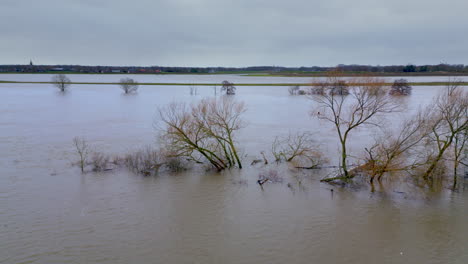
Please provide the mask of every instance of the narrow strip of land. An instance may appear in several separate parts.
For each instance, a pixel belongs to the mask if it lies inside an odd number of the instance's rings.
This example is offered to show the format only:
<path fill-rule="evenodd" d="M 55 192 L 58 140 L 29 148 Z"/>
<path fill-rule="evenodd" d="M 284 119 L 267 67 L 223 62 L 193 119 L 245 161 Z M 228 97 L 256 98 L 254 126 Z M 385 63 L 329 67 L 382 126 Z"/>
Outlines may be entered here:
<path fill-rule="evenodd" d="M 234 86 L 313 86 L 318 85 L 318 83 L 235 83 Z M 223 84 L 219 83 L 150 83 L 144 82 L 146 83 L 137 83 L 140 85 L 165 86 L 219 86 Z M 445 86 L 451 84 L 450 82 L 411 82 L 410 85 L 415 86 Z M 70 84 L 87 85 L 118 85 L 121 83 L 115 82 L 70 82 Z M 53 84 L 53 82 L 44 82 L 22 81 L 4 81 L 0 80 L 0 83 L 19 84 Z M 464 86 L 468 86 L 468 82 L 459 82 L 458 85 Z M 394 83 L 383 83 L 387 86 L 390 86 Z M 360 84 L 348 83 L 351 86 Z"/>

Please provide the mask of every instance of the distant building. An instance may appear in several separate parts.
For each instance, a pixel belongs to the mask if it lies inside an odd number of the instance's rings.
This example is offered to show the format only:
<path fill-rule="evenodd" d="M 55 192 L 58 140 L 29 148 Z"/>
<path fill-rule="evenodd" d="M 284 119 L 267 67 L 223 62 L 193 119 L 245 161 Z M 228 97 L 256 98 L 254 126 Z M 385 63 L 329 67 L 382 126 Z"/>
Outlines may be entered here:
<path fill-rule="evenodd" d="M 30 62 L 30 66 L 33 66 L 33 63 L 31 59 Z"/>

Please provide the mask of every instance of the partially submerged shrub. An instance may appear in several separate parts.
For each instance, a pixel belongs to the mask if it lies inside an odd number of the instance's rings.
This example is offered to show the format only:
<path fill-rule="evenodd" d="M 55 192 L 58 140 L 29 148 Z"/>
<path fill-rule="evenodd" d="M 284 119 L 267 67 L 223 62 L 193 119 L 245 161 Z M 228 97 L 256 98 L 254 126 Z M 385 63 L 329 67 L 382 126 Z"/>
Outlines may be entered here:
<path fill-rule="evenodd" d="M 124 78 L 120 79 L 120 86 L 121 88 L 124 92 L 126 94 L 136 93 L 139 85 L 138 82 L 131 78 Z"/>
<path fill-rule="evenodd" d="M 182 158 L 178 157 L 167 157 L 165 158 L 165 162 L 164 164 L 166 169 L 170 172 L 176 173 L 179 172 L 187 170 L 187 165 L 185 161 Z"/>
<path fill-rule="evenodd" d="M 300 88 L 297 84 L 296 86 L 290 86 L 288 89 L 289 94 L 292 95 L 297 95 Z"/>
<path fill-rule="evenodd" d="M 310 94 L 317 95 L 323 95 L 325 94 L 327 89 L 329 85 L 329 83 L 325 82 L 318 82 L 317 84 L 316 82 L 312 88 L 310 88 Z"/>
<path fill-rule="evenodd" d="M 153 148 L 148 146 L 148 147 L 130 154 L 127 154 L 124 159 L 126 164 L 127 168 L 136 173 L 147 175 L 156 174 L 161 166 L 163 165 L 163 158 L 159 151 Z"/>
<path fill-rule="evenodd" d="M 415 166 L 415 162 L 416 154 L 421 153 L 419 145 L 424 139 L 430 131 L 427 126 L 429 122 L 429 112 L 425 111 L 419 111 L 418 113 L 404 121 L 400 127 L 395 131 L 389 131 L 376 139 L 373 145 L 369 148 L 365 148 L 366 154 L 364 158 L 365 163 L 361 168 L 369 175 L 371 184 L 376 177 L 379 182 L 383 176 L 389 172 L 402 171 L 407 170 Z"/>
<path fill-rule="evenodd" d="M 387 90 L 388 90 L 385 85 L 385 80 L 380 78 L 374 77 L 369 77 L 363 76 L 365 77 L 361 77 L 353 79 L 352 81 L 357 88 L 356 89 L 355 87 L 353 92 L 359 91 L 357 92 L 365 92 L 369 94 L 371 96 L 383 96 L 387 94 Z M 363 88 L 358 88 L 361 87 Z"/>
<path fill-rule="evenodd" d="M 93 168 L 93 171 L 97 172 L 107 170 L 109 169 L 110 160 L 109 156 L 106 155 L 100 152 L 94 152 L 91 157 L 91 158 L 90 162 Z"/>
<path fill-rule="evenodd" d="M 349 93 L 348 84 L 334 76 L 330 76 L 327 81 L 332 84 L 332 89 L 329 93 L 322 96 L 314 96 L 310 98 L 318 104 L 317 109 L 311 112 L 320 119 L 328 122 L 334 125 L 341 146 L 340 161 L 341 173 L 336 177 L 321 180 L 327 182 L 337 180 L 347 180 L 355 177 L 349 173 L 348 165 L 349 151 L 347 147 L 349 136 L 353 134 L 353 131 L 360 127 L 368 125 L 376 126 L 380 125 L 383 115 L 394 112 L 400 111 L 400 107 L 397 101 L 386 94 L 377 93 L 372 91 L 379 82 L 372 78 L 362 78 L 353 84 L 351 96 L 341 96 Z"/>
<path fill-rule="evenodd" d="M 350 92 L 349 91 L 347 82 L 343 80 L 338 80 L 330 84 L 330 92 L 329 90 L 330 95 L 349 95 Z"/>
<path fill-rule="evenodd" d="M 290 133 L 286 136 L 276 137 L 272 145 L 272 153 L 275 158 L 277 162 L 283 161 L 290 162 L 294 161 L 302 167 L 309 167 L 311 168 L 316 167 L 324 163 L 325 161 L 319 147 L 315 142 L 311 133 L 303 132 L 299 132 L 294 134 Z"/>
<path fill-rule="evenodd" d="M 389 94 L 392 95 L 410 95 L 412 91 L 412 87 L 411 87 L 406 79 L 396 79 L 391 87 Z"/>
<path fill-rule="evenodd" d="M 267 182 L 276 183 L 282 183 L 283 181 L 283 177 L 280 176 L 276 170 L 267 170 L 269 171 L 264 171 L 259 173 L 257 183 L 261 185 L 262 185 Z"/>

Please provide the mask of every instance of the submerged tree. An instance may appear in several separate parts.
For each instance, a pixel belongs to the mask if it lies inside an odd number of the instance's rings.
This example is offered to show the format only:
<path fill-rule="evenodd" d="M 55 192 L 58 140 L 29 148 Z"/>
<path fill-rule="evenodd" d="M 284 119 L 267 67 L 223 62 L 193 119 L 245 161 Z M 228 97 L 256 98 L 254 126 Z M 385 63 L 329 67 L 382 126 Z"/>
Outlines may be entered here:
<path fill-rule="evenodd" d="M 233 83 L 230 82 L 226 80 L 222 82 L 221 92 L 222 91 L 226 93 L 226 95 L 235 95 L 235 92 L 236 88 Z"/>
<path fill-rule="evenodd" d="M 390 95 L 410 95 L 412 91 L 412 87 L 411 87 L 406 79 L 398 79 L 396 80 L 395 80 L 389 92 Z"/>
<path fill-rule="evenodd" d="M 53 76 L 51 81 L 60 91 L 61 92 L 66 92 L 66 91 L 70 85 L 71 81 L 65 74 L 58 74 Z"/>
<path fill-rule="evenodd" d="M 297 133 L 290 133 L 286 136 L 275 137 L 271 150 L 276 162 L 284 161 L 289 162 L 296 161 L 301 167 L 308 168 L 314 168 L 320 165 L 325 161 L 318 145 L 313 138 L 312 133 L 302 132 Z"/>
<path fill-rule="evenodd" d="M 79 137 L 75 137 L 73 140 L 73 143 L 75 150 L 79 157 L 79 165 L 82 173 L 83 171 L 84 173 L 84 169 L 87 163 L 89 154 L 90 154 L 90 148 L 87 142 L 84 138 Z"/>
<path fill-rule="evenodd" d="M 124 158 L 124 162 L 128 169 L 136 173 L 147 175 L 156 174 L 161 166 L 164 165 L 163 156 L 159 150 L 149 146 L 127 155 Z"/>
<path fill-rule="evenodd" d="M 190 95 L 197 95 L 198 93 L 198 88 L 196 86 L 192 85 L 189 86 L 189 91 Z"/>
<path fill-rule="evenodd" d="M 411 160 L 410 156 L 416 152 L 418 152 L 418 145 L 422 142 L 429 132 L 427 124 L 429 117 L 429 112 L 425 111 L 419 111 L 415 116 L 405 120 L 399 128 L 395 131 L 389 131 L 376 139 L 374 144 L 369 148 L 365 148 L 366 153 L 365 162 L 361 169 L 367 172 L 370 177 L 370 183 L 372 183 L 376 177 L 379 182 L 381 180 L 385 173 L 399 171 L 409 170 L 415 166 L 415 159 Z"/>
<path fill-rule="evenodd" d="M 339 95 L 344 96 L 342 95 L 347 95 L 350 93 L 349 90 L 347 82 L 344 80 L 337 80 L 329 84 L 329 91 L 330 95 Z"/>
<path fill-rule="evenodd" d="M 453 161 L 454 165 L 453 170 L 453 187 L 454 189 L 457 185 L 458 171 L 458 167 L 461 165 L 468 167 L 468 163 L 466 159 L 468 152 L 468 128 L 466 128 L 455 136 L 453 150 Z M 468 115 L 466 112 L 465 116 Z"/>
<path fill-rule="evenodd" d="M 430 148 L 434 150 L 427 157 L 427 167 L 423 174 L 423 178 L 427 180 L 431 177 L 436 168 L 443 160 L 447 150 L 455 144 L 456 154 L 458 160 L 461 156 L 461 148 L 464 148 L 466 139 L 463 139 L 468 128 L 468 93 L 459 88 L 459 82 L 455 81 L 451 81 L 444 91 L 436 97 L 433 104 L 428 107 L 432 112 L 430 125 L 431 131 L 427 138 L 427 143 Z M 456 172 L 459 162 L 455 162 L 454 177 L 456 177 Z"/>
<path fill-rule="evenodd" d="M 351 89 L 350 96 L 346 96 L 342 93 L 330 92 L 320 96 L 313 96 L 312 98 L 318 105 L 318 110 L 313 112 L 320 120 L 324 120 L 333 124 L 337 133 L 341 148 L 341 163 L 342 175 L 332 178 L 326 179 L 323 181 L 330 181 L 338 179 L 349 179 L 354 177 L 348 167 L 348 158 L 349 156 L 347 148 L 348 140 L 351 133 L 355 129 L 364 125 L 379 125 L 377 117 L 383 114 L 390 113 L 398 110 L 398 106 L 394 100 L 385 93 L 379 93 L 374 90 L 382 88 L 377 85 L 381 82 L 371 78 L 362 78 L 354 81 L 354 85 Z M 344 83 L 335 77 L 330 80 L 334 82 L 329 89 L 336 89 L 337 84 Z"/>
<path fill-rule="evenodd" d="M 290 95 L 297 95 L 299 90 L 300 90 L 300 86 L 298 85 L 294 85 L 296 86 L 292 86 L 288 87 L 288 91 Z"/>
<path fill-rule="evenodd" d="M 202 163 L 207 160 L 217 171 L 236 166 L 242 168 L 241 160 L 235 142 L 235 133 L 244 126 L 241 116 L 245 111 L 245 107 L 243 103 L 236 102 L 230 98 L 224 97 L 223 98 L 205 99 L 199 103 L 190 107 L 185 104 L 179 103 L 174 103 L 165 108 L 160 110 L 160 116 L 166 127 L 163 133 L 163 140 L 167 144 L 167 148 L 173 156 L 182 157 L 186 157 L 191 160 Z"/>
<path fill-rule="evenodd" d="M 310 89 L 309 93 L 313 95 L 324 95 L 327 90 L 329 87 L 330 83 L 326 81 L 322 81 L 320 82 L 314 83 L 312 87 Z"/>
<path fill-rule="evenodd" d="M 131 78 L 124 78 L 120 79 L 120 86 L 121 88 L 124 92 L 126 94 L 136 93 L 139 85 L 138 82 Z"/>

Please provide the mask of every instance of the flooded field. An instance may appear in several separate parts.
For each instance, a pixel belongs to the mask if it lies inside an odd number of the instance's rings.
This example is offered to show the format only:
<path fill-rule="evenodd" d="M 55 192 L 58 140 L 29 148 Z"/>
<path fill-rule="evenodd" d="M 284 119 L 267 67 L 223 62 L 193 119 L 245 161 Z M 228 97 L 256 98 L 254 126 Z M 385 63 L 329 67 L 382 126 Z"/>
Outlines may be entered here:
<path fill-rule="evenodd" d="M 247 166 L 243 170 L 234 169 L 216 173 L 197 169 L 175 174 L 163 174 L 153 177 L 138 176 L 123 169 L 107 172 L 82 174 L 77 166 L 71 165 L 78 160 L 71 143 L 75 136 L 85 137 L 95 149 L 110 154 L 121 154 L 155 142 L 158 123 L 157 109 L 174 101 L 195 102 L 214 95 L 213 87 L 198 87 L 198 95 L 191 95 L 187 86 L 141 86 L 137 95 L 124 96 L 118 87 L 111 85 L 72 85 L 69 92 L 61 94 L 50 84 L 0 84 L 0 263 L 468 263 L 468 193 L 463 189 L 455 193 L 443 188 L 440 192 L 416 190 L 388 184 L 372 194 L 368 188 L 343 188 L 319 182 L 326 175 L 319 170 L 298 170 L 283 164 Z M 248 125 L 237 138 L 247 165 L 264 151 L 268 154 L 275 136 L 300 130 L 315 133 L 332 165 L 337 165 L 338 143 L 333 128 L 308 115 L 315 104 L 305 96 L 288 96 L 287 87 L 238 87 L 235 98 L 246 103 L 248 109 L 244 117 Z M 403 100 L 408 112 L 391 114 L 386 127 L 392 130 L 404 116 L 429 103 L 441 87 L 413 87 L 413 94 Z M 193 76 L 173 75 L 161 76 L 133 75 L 139 82 L 221 82 L 226 76 Z M 234 83 L 273 82 L 306 82 L 312 78 L 252 77 L 239 76 L 228 79 Z M 358 155 L 377 131 L 362 128 L 351 140 L 350 152 Z M 262 190 L 256 183 L 259 173 L 275 169 L 284 179 L 284 183 L 266 184 Z M 122 75 L 70 75 L 71 81 L 98 82 L 118 81 Z M 2 75 L 0 80 L 50 81 L 49 75 Z M 445 81 L 444 77 L 408 77 L 424 81 Z"/>
<path fill-rule="evenodd" d="M 69 76 L 72 82 L 119 82 L 120 78 L 128 77 L 132 78 L 141 83 L 221 83 L 224 79 L 234 83 L 262 84 L 260 83 L 307 83 L 321 81 L 325 80 L 325 77 L 264 77 L 230 74 L 202 75 L 167 74 L 158 74 L 156 75 L 144 74 L 71 74 Z M 0 81 L 19 81 L 42 82 L 49 82 L 54 74 L 0 74 Z M 468 76 L 458 76 L 454 77 L 438 76 L 405 76 L 403 77 L 394 76 L 381 78 L 389 82 L 397 79 L 404 78 L 411 82 L 444 82 L 451 78 L 456 78 L 467 83 Z M 351 79 L 353 77 L 344 77 Z"/>

